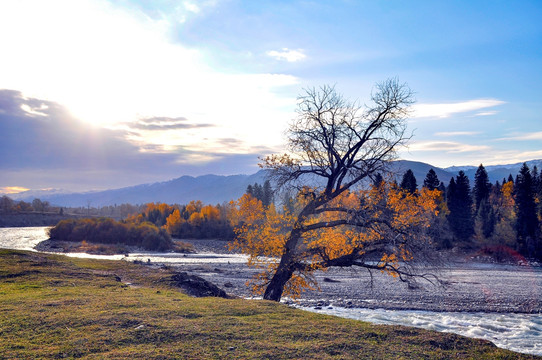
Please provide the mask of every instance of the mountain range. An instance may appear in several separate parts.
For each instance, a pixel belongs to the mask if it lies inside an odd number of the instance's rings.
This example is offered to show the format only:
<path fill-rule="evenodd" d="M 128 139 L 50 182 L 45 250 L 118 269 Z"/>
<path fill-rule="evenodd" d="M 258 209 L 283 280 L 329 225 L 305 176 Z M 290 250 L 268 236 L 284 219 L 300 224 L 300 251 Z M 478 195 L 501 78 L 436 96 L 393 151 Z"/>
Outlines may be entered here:
<path fill-rule="evenodd" d="M 251 175 L 233 175 L 229 176 L 209 175 L 195 177 L 189 176 L 184 176 L 167 181 L 108 190 L 102 191 L 92 191 L 80 193 L 67 193 L 60 190 L 30 191 L 8 195 L 13 199 L 18 200 L 31 201 L 36 198 L 49 202 L 53 205 L 71 207 L 89 206 L 96 207 L 125 203 L 140 204 L 151 202 L 159 202 L 185 204 L 193 200 L 199 200 L 207 204 L 215 204 L 239 198 L 246 190 L 248 185 L 256 183 L 263 184 L 266 179 L 266 169 Z M 452 177 L 456 176 L 460 170 L 464 171 L 469 178 L 472 186 L 477 166 L 468 166 L 441 168 L 422 162 L 400 160 L 392 163 L 391 170 L 396 174 L 398 182 L 406 170 L 411 169 L 416 177 L 418 185 L 421 186 L 428 171 L 433 168 L 439 179 L 447 185 Z M 500 182 L 511 174 L 515 177 L 523 163 L 485 166 L 492 184 L 496 181 Z M 531 160 L 526 163 L 531 169 L 535 166 L 542 170 L 542 160 Z"/>

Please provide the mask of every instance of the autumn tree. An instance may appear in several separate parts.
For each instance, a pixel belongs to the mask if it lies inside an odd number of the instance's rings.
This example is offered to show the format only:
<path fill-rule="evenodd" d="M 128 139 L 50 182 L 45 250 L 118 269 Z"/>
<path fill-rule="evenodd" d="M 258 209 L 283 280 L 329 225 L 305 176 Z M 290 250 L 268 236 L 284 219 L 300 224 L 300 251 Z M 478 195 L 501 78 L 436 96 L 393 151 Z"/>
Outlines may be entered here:
<path fill-rule="evenodd" d="M 373 187 L 369 190 L 357 190 L 360 183 L 367 184 L 372 175 L 384 172 L 389 161 L 395 158 L 396 149 L 407 141 L 405 119 L 413 101 L 410 89 L 395 79 L 391 79 L 377 85 L 372 98 L 373 105 L 364 109 L 346 100 L 330 86 L 308 89 L 299 97 L 297 118 L 290 124 L 287 139 L 287 154 L 264 157 L 262 166 L 270 170 L 272 178 L 279 188 L 294 188 L 298 190 L 298 205 L 294 212 L 281 219 L 271 212 L 256 218 L 254 223 L 247 222 L 238 231 L 237 246 L 251 255 L 251 262 L 258 262 L 261 254 L 281 258 L 277 263 L 269 259 L 268 270 L 261 273 L 260 284 L 264 289 L 264 299 L 279 301 L 285 290 L 292 292 L 297 286 L 309 285 L 311 270 L 336 266 L 345 267 L 353 266 L 388 271 L 405 279 L 413 275 L 412 271 L 399 265 L 399 259 L 405 262 L 428 246 L 421 230 L 427 225 L 426 219 L 434 210 L 431 192 L 424 190 L 427 196 L 415 196 L 394 186 L 382 188 Z M 252 241 L 259 231 L 262 238 L 260 242 Z M 373 261 L 375 256 L 381 260 L 376 265 Z"/>

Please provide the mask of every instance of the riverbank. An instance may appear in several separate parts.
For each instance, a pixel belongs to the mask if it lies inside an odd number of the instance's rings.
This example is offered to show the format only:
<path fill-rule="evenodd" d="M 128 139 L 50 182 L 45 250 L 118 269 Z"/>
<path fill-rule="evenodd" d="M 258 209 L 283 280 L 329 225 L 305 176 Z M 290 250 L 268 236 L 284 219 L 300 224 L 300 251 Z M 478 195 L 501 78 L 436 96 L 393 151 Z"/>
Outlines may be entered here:
<path fill-rule="evenodd" d="M 447 311 L 455 312 L 542 313 L 542 269 L 539 267 L 495 264 L 472 261 L 472 257 L 457 257 L 445 267 L 437 269 L 424 269 L 424 271 L 436 274 L 445 285 L 434 285 L 421 279 L 415 287 L 377 271 L 370 273 L 365 270 L 353 268 L 347 269 L 332 268 L 325 272 L 319 271 L 315 275 L 320 287 L 320 291 L 305 291 L 297 303 L 303 306 L 316 307 L 337 306 L 375 309 Z M 177 266 L 185 271 L 199 275 L 223 288 L 230 294 L 247 298 L 252 296 L 245 282 L 258 272 L 242 263 L 204 263 L 199 264 L 178 264 Z M 225 242 L 217 240 L 182 240 L 192 244 L 196 252 L 230 253 Z"/>
<path fill-rule="evenodd" d="M 442 282 L 433 284 L 421 279 L 415 286 L 400 281 L 378 271 L 369 272 L 358 268 L 334 268 L 314 273 L 320 289 L 304 291 L 298 300 L 283 299 L 284 302 L 314 308 L 336 307 L 399 310 L 422 310 L 444 312 L 469 312 L 542 314 L 542 271 L 541 267 L 484 263 L 472 260 L 472 256 L 462 257 L 456 257 L 444 267 L 431 269 L 424 268 L 424 272 L 435 274 Z M 152 259 L 151 265 L 161 267 L 161 259 L 166 264 L 180 271 L 199 276 L 223 289 L 230 295 L 245 298 L 254 296 L 246 284 L 258 271 L 247 266 L 245 261 L 235 258 L 236 253 L 230 250 L 226 241 L 216 240 L 183 239 L 182 242 L 194 250 L 194 254 L 154 256 L 141 254 L 141 259 L 145 262 Z M 45 241 L 35 247 L 41 251 L 63 252 L 64 248 L 52 248 L 49 241 Z"/>
<path fill-rule="evenodd" d="M 310 313 L 267 301 L 248 301 L 240 299 L 194 298 L 184 295 L 169 280 L 177 269 L 139 265 L 126 262 L 82 259 L 32 252 L 0 250 L 0 307 L 4 310 L 0 314 L 0 352 L 3 358 L 114 358 L 257 359 L 389 359 L 412 358 L 438 359 L 447 358 L 476 359 L 540 359 L 536 356 L 520 354 L 497 348 L 489 342 L 455 335 L 399 326 L 384 326 Z"/>

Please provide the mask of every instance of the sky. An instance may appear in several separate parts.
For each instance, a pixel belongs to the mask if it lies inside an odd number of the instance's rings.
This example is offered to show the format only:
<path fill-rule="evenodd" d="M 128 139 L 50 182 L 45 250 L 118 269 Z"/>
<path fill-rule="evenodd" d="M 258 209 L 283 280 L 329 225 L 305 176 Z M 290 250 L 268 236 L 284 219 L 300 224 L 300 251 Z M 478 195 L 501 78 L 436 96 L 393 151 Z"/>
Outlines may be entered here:
<path fill-rule="evenodd" d="M 98 190 L 167 180 L 185 175 L 220 174 L 249 174 L 258 171 L 258 157 L 284 152 L 284 136 L 289 122 L 296 117 L 297 98 L 305 89 L 329 84 L 347 98 L 369 106 L 374 84 L 394 77 L 414 90 L 416 102 L 407 123 L 413 136 L 407 148 L 400 149 L 399 158 L 425 162 L 438 167 L 516 163 L 542 157 L 542 1 L 527 1 L 344 1 L 126 0 L 2 0 L 0 10 L 0 193 L 14 193 L 29 189 Z"/>

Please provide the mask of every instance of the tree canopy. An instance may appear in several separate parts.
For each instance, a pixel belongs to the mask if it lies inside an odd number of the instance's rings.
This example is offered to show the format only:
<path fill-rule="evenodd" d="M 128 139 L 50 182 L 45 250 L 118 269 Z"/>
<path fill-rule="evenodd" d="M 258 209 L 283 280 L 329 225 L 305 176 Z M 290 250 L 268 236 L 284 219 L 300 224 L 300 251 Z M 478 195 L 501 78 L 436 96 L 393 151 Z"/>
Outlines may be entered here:
<path fill-rule="evenodd" d="M 300 287 L 312 285 L 312 270 L 334 266 L 355 266 L 386 271 L 406 279 L 415 274 L 411 270 L 399 265 L 399 259 L 405 264 L 427 246 L 424 230 L 428 224 L 428 216 L 434 215 L 436 191 L 422 190 L 421 197 L 384 182 L 379 186 L 371 186 L 370 182 L 376 174 L 385 172 L 387 164 L 395 158 L 396 150 L 408 140 L 405 121 L 412 103 L 412 93 L 407 85 L 399 83 L 397 79 L 391 79 L 378 84 L 372 96 L 372 105 L 363 108 L 345 99 L 329 86 L 307 89 L 299 99 L 297 115 L 287 131 L 287 154 L 265 156 L 262 167 L 270 169 L 274 183 L 283 189 L 295 189 L 298 195 L 294 210 L 281 213 L 271 206 L 265 211 L 260 208 L 257 200 L 248 196 L 242 198 L 236 205 L 241 215 L 247 217 L 238 231 L 236 246 L 250 255 L 249 264 L 265 267 L 256 280 L 258 290 L 263 290 L 265 299 L 279 301 L 284 291 L 294 295 Z M 380 260 L 376 265 L 372 260 L 376 257 Z"/>

